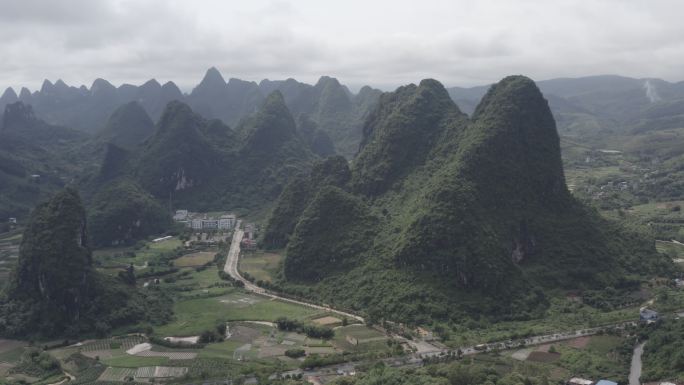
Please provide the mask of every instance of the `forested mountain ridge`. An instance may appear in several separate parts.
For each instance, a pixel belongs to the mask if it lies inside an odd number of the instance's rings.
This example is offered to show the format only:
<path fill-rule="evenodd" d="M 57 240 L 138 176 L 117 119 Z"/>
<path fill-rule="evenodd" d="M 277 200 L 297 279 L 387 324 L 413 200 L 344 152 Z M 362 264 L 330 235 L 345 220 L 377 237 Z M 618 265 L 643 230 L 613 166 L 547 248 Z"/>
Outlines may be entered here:
<path fill-rule="evenodd" d="M 80 333 L 106 333 L 113 327 L 145 319 L 147 313 L 151 308 L 168 307 L 168 302 L 164 305 L 156 299 L 149 302 L 145 298 L 151 299 L 152 294 L 141 294 L 114 279 L 97 272 L 94 267 L 88 241 L 86 213 L 78 194 L 74 189 L 68 188 L 55 194 L 50 200 L 39 205 L 34 209 L 24 232 L 20 249 L 20 255 L 7 287 L 0 298 L 0 334 L 8 336 L 38 336 L 43 337 L 76 336 Z"/>
<path fill-rule="evenodd" d="M 12 88 L 6 89 L 0 98 L 0 109 L 4 109 L 5 105 L 19 101 L 32 106 L 40 117 L 51 123 L 74 128 L 92 134 L 107 130 L 108 118 L 121 106 L 134 102 L 143 108 L 153 121 L 160 119 L 167 104 L 175 100 L 188 104 L 193 110 L 207 119 L 218 119 L 230 126 L 237 126 L 240 122 L 258 109 L 270 93 L 277 90 L 283 94 L 285 103 L 296 120 L 303 114 L 316 123 L 318 129 L 311 132 L 312 136 L 303 138 L 311 143 L 331 140 L 336 151 L 350 158 L 356 153 L 361 135 L 361 127 L 366 113 L 375 104 L 380 91 L 365 87 L 355 96 L 336 79 L 324 75 L 314 86 L 291 79 L 280 81 L 263 80 L 259 83 L 232 78 L 226 81 L 219 71 L 211 67 L 196 87 L 188 94 L 183 94 L 174 82 L 168 82 L 162 85 L 154 78 L 139 86 L 126 84 L 116 87 L 104 79 L 96 79 L 90 88 L 69 86 L 60 80 L 55 83 L 45 80 L 40 90 L 32 92 L 24 87 L 18 95 Z"/>
<path fill-rule="evenodd" d="M 263 102 L 257 112 L 244 119 L 235 130 L 216 120 L 208 120 L 193 111 L 187 104 L 177 101 L 168 104 L 152 135 L 138 145 L 124 149 L 110 143 L 106 147 L 103 161 L 98 173 L 84 179 L 83 186 L 89 193 L 91 230 L 94 243 L 99 246 L 128 243 L 149 235 L 162 232 L 170 226 L 169 209 L 182 208 L 200 211 L 223 210 L 261 210 L 276 199 L 289 179 L 295 175 L 308 173 L 316 157 L 302 138 L 280 92 L 275 90 Z"/>
<path fill-rule="evenodd" d="M 605 220 L 573 198 L 565 186 L 558 135 L 548 103 L 532 80 L 512 75 L 490 88 L 470 119 L 455 106 L 443 86 L 432 79 L 383 95 L 365 125 L 361 151 L 354 161 L 348 183 L 323 184 L 313 192 L 305 178 L 286 188 L 266 229 L 265 245 L 278 247 L 287 242 L 283 288 L 372 314 L 386 314 L 390 318 L 420 323 L 432 319 L 456 318 L 476 306 L 478 313 L 500 318 L 526 317 L 545 307 L 544 287 L 572 289 L 621 285 L 626 273 L 657 271 L 669 265 L 666 259 L 658 256 L 651 243 Z M 294 225 L 278 216 L 301 212 Z"/>
<path fill-rule="evenodd" d="M 6 106 L 0 124 L 0 217 L 5 222 L 7 217 L 26 217 L 30 209 L 39 201 L 46 198 L 82 173 L 89 166 L 82 161 L 82 155 L 80 150 L 89 140 L 88 136 L 81 132 L 60 126 L 51 125 L 38 118 L 35 114 L 32 107 L 21 102 L 16 102 Z"/>

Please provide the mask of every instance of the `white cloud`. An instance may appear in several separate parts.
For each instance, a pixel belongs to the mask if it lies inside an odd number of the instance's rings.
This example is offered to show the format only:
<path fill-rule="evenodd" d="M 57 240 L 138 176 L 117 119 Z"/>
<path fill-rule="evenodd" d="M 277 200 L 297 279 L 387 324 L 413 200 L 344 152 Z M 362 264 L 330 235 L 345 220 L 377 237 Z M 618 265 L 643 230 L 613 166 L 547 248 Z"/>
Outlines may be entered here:
<path fill-rule="evenodd" d="M 684 60 L 684 24 L 679 21 L 684 5 L 676 0 L 523 0 L 443 1 L 439 0 L 405 1 L 377 0 L 317 1 L 313 0 L 281 1 L 255 0 L 247 2 L 211 0 L 192 1 L 168 0 L 64 0 L 60 1 L 0 0 L 0 85 L 38 87 L 44 78 L 55 80 L 61 78 L 71 84 L 89 84 L 99 76 L 116 83 L 141 83 L 154 76 L 161 81 L 173 80 L 187 89 L 196 84 L 208 67 L 216 66 L 227 76 L 251 80 L 292 77 L 312 83 L 321 75 L 331 75 L 353 85 L 367 84 L 388 87 L 433 77 L 448 85 L 467 85 L 493 82 L 508 74 L 522 73 L 537 79 L 611 73 L 640 77 L 658 77 L 679 81 Z"/>

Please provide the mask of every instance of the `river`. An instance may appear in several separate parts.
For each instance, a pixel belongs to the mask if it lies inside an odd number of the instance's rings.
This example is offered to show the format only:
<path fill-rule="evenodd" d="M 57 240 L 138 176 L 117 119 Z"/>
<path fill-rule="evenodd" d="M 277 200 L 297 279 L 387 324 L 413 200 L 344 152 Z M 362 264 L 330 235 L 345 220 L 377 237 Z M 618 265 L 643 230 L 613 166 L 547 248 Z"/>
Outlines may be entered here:
<path fill-rule="evenodd" d="M 640 385 L 640 380 L 642 369 L 642 356 L 645 343 L 644 342 L 637 345 L 634 349 L 630 368 L 629 381 L 629 385 Z"/>

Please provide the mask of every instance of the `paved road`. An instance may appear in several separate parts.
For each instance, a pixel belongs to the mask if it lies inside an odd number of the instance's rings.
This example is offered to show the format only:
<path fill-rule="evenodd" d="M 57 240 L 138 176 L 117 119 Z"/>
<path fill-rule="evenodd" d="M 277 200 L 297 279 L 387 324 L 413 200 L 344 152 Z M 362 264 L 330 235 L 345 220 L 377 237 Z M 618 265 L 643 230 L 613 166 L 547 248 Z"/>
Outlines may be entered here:
<path fill-rule="evenodd" d="M 279 296 L 275 294 L 271 293 L 247 280 L 241 276 L 238 270 L 238 265 L 240 250 L 240 244 L 244 235 L 244 231 L 240 229 L 241 224 L 241 220 L 237 220 L 236 226 L 230 248 L 226 259 L 226 263 L 224 267 L 225 272 L 235 279 L 244 283 L 244 288 L 249 291 L 271 298 L 304 306 L 333 313 L 345 317 L 359 321 L 363 323 L 364 319 L 360 316 L 327 307 L 288 298 Z"/>
<path fill-rule="evenodd" d="M 593 335 L 612 327 L 623 328 L 630 325 L 635 325 L 637 322 L 630 321 L 592 328 L 588 328 L 567 332 L 563 332 L 529 337 L 525 339 L 502 341 L 460 348 L 462 355 L 472 355 L 495 349 L 513 349 L 523 346 L 546 344 L 580 337 Z M 240 229 L 241 221 L 237 221 L 236 227 L 225 265 L 224 271 L 234 278 L 244 283 L 245 289 L 267 297 L 333 313 L 364 322 L 362 317 L 327 307 L 283 297 L 273 294 L 245 279 L 239 274 L 238 265 L 240 250 L 240 243 L 245 233 Z M 439 356 L 451 353 L 456 354 L 458 349 L 447 349 L 438 347 L 423 341 L 410 341 L 398 336 L 391 336 L 405 341 L 418 350 L 415 354 L 405 357 L 406 361 L 401 364 L 394 357 L 387 360 L 399 365 L 415 365 L 420 358 Z M 305 372 L 305 374 L 318 374 L 343 367 L 347 367 L 351 364 L 332 365 L 312 371 Z M 642 344 L 637 348 L 643 348 Z"/>
<path fill-rule="evenodd" d="M 641 385 L 640 378 L 642 370 L 642 357 L 645 341 L 636 346 L 633 353 L 630 369 L 629 380 L 629 385 Z"/>

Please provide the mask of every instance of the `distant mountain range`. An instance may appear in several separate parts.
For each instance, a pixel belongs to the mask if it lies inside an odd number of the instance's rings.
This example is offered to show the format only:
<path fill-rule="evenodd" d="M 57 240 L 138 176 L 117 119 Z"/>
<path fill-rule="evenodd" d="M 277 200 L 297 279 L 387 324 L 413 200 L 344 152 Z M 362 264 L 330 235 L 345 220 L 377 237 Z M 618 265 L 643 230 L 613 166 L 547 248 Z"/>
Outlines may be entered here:
<path fill-rule="evenodd" d="M 8 104 L 19 101 L 32 105 L 37 115 L 49 123 L 73 128 L 95 134 L 105 127 L 110 116 L 121 105 L 134 101 L 138 102 L 155 122 L 159 119 L 167 103 L 174 100 L 185 102 L 196 112 L 208 119 L 216 118 L 233 127 L 256 110 L 270 92 L 279 89 L 295 119 L 309 119 L 330 138 L 336 152 L 350 159 L 355 155 L 358 149 L 364 119 L 382 91 L 364 86 L 356 95 L 334 78 L 323 76 L 314 86 L 291 79 L 277 81 L 263 80 L 259 83 L 232 78 L 226 81 L 218 70 L 210 67 L 202 80 L 189 94 L 185 94 L 172 82 L 161 84 L 153 79 L 139 86 L 126 84 L 116 87 L 104 79 L 96 79 L 90 88 L 69 86 L 59 79 L 55 83 L 45 80 L 40 90 L 32 92 L 23 87 L 19 93 L 9 87 L 0 97 L 0 112 Z M 657 129 L 665 129 L 684 126 L 684 82 L 672 83 L 658 79 L 640 79 L 611 75 L 575 78 L 559 78 L 536 82 L 549 102 L 561 135 L 577 136 L 634 133 Z M 471 114 L 490 85 L 467 88 L 455 87 L 448 88 L 449 94 L 464 113 Z"/>
<path fill-rule="evenodd" d="M 196 112 L 208 119 L 219 119 L 229 126 L 234 126 L 256 111 L 270 93 L 276 90 L 281 92 L 288 108 L 296 119 L 307 118 L 316 123 L 317 127 L 331 138 L 338 153 L 351 157 L 356 153 L 364 119 L 382 91 L 363 86 L 358 94 L 351 93 L 347 87 L 342 85 L 334 78 L 323 76 L 314 86 L 291 79 L 279 81 L 263 80 L 259 83 L 232 78 L 226 81 L 217 69 L 210 68 L 200 83 L 188 94 L 183 94 L 173 81 L 162 85 L 154 79 L 139 86 L 126 84 L 116 87 L 104 79 L 96 79 L 90 88 L 69 86 L 59 79 L 54 84 L 46 79 L 40 90 L 32 92 L 23 87 L 18 95 L 13 88 L 8 88 L 0 97 L 0 112 L 6 105 L 19 101 L 32 106 L 36 114 L 48 123 L 69 127 L 92 134 L 98 133 L 105 127 L 109 118 L 116 109 L 123 105 L 134 101 L 140 104 L 153 121 L 157 121 L 168 103 L 175 100 L 186 103 Z"/>
<path fill-rule="evenodd" d="M 684 127 L 684 82 L 672 83 L 658 79 L 639 79 L 610 75 L 576 78 L 560 78 L 536 82 L 548 101 L 558 125 L 559 132 L 564 135 L 582 137 L 587 135 L 592 136 L 610 134 L 634 134 L 646 131 Z M 450 96 L 463 111 L 470 114 L 490 86 L 480 86 L 469 88 L 452 87 L 448 89 Z"/>
<path fill-rule="evenodd" d="M 46 82 L 38 93 L 5 91 L 2 101 L 5 105 L 0 133 L 0 215 L 27 217 L 30 206 L 65 184 L 77 187 L 85 203 L 89 237 L 94 247 L 124 244 L 167 230 L 171 225 L 169 214 L 175 207 L 201 211 L 229 210 L 260 217 L 272 212 L 263 233 L 262 246 L 286 251 L 277 289 L 366 313 L 373 322 L 382 315 L 415 324 L 461 319 L 468 312 L 500 319 L 523 319 L 542 314 L 548 304 L 547 290 L 599 289 L 609 287 L 627 290 L 637 282 L 624 276 L 657 273 L 670 267 L 667 258 L 656 253 L 652 241 L 603 219 L 574 198 L 566 187 L 558 132 L 582 137 L 634 133 L 641 130 L 680 127 L 681 85 L 652 80 L 602 77 L 535 82 L 522 76 L 510 76 L 491 87 L 447 88 L 431 78 L 384 93 L 366 86 L 355 95 L 333 78 L 323 77 L 314 86 L 290 80 L 255 83 L 232 79 L 227 82 L 213 67 L 191 94 L 183 95 L 173 83 L 115 87 L 100 79 L 89 89 Z"/>

